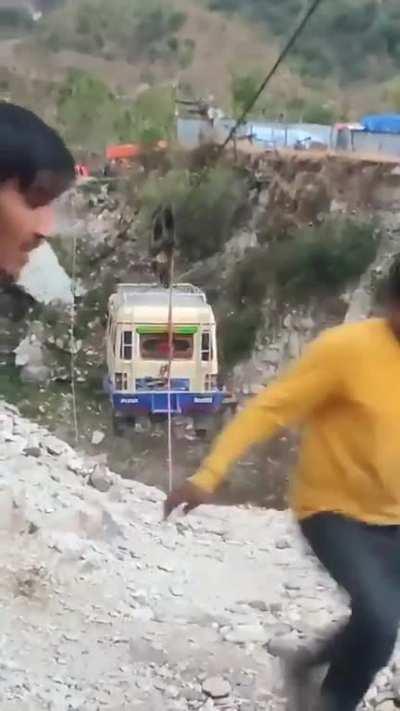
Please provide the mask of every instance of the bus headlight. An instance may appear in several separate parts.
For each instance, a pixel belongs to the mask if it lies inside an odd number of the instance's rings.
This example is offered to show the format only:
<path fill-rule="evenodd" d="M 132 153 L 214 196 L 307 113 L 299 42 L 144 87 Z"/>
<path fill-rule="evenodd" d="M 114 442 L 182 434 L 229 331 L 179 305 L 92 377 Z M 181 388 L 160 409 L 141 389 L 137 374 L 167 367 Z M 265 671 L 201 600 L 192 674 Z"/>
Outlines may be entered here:
<path fill-rule="evenodd" d="M 118 391 L 128 390 L 128 374 L 119 372 L 115 374 L 115 389 Z"/>
<path fill-rule="evenodd" d="M 206 375 L 205 378 L 205 391 L 210 391 L 218 389 L 218 376 L 216 375 Z"/>

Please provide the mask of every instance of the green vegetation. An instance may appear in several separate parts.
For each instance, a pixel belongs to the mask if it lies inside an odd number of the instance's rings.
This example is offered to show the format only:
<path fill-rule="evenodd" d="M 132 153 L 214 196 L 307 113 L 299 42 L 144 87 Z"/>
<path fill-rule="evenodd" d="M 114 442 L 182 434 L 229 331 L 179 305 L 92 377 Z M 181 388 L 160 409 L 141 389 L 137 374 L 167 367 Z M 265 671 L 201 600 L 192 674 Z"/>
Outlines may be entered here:
<path fill-rule="evenodd" d="M 262 314 L 260 309 L 252 307 L 247 307 L 222 317 L 219 324 L 219 341 L 221 357 L 223 367 L 229 369 L 242 360 L 250 356 L 254 346 L 258 330 L 261 324 Z"/>
<path fill-rule="evenodd" d="M 380 2 L 373 0 L 335 0 L 335 2 L 324 2 L 312 19 L 306 31 L 299 41 L 292 56 L 293 69 L 308 77 L 324 77 L 333 76 L 342 83 L 347 83 L 365 78 L 377 80 L 387 79 L 391 76 L 395 76 L 400 67 L 400 6 L 397 0 L 387 0 Z M 306 5 L 302 0 L 282 0 L 278 3 L 274 0 L 208 0 L 208 4 L 211 9 L 230 13 L 239 13 L 247 19 L 265 26 L 270 33 L 281 38 L 287 36 L 296 20 L 304 10 Z"/>
<path fill-rule="evenodd" d="M 306 303 L 313 296 L 335 294 L 349 282 L 360 277 L 375 257 L 379 241 L 375 224 L 347 218 L 329 219 L 320 225 L 301 229 L 286 239 L 250 251 L 247 256 L 239 263 L 231 277 L 229 288 L 232 300 L 238 308 L 261 305 L 271 286 L 280 299 L 287 301 Z"/>
<path fill-rule="evenodd" d="M 59 89 L 57 101 L 57 114 L 58 122 L 68 143 L 76 147 L 83 147 L 87 150 L 103 150 L 106 144 L 113 141 L 151 143 L 163 139 L 170 138 L 174 124 L 174 107 L 171 89 L 153 88 L 143 92 L 135 102 L 128 103 L 119 100 L 101 80 L 88 73 L 78 70 L 70 70 L 65 80 Z"/>
<path fill-rule="evenodd" d="M 263 78 L 261 72 L 247 73 L 237 73 L 232 75 L 231 84 L 232 106 L 235 117 L 240 117 L 247 108 L 261 84 Z"/>
<path fill-rule="evenodd" d="M 261 306 L 267 296 L 288 303 L 306 303 L 312 298 L 335 295 L 351 281 L 359 278 L 375 257 L 378 244 L 376 225 L 346 218 L 325 221 L 320 226 L 299 230 L 288 239 L 250 250 L 245 258 L 240 261 L 231 273 L 227 291 L 229 303 L 233 304 L 235 311 L 223 317 L 220 326 L 221 349 L 224 365 L 229 368 L 250 355 L 253 350 L 258 330 L 263 321 Z"/>
<path fill-rule="evenodd" d="M 209 170 L 196 188 L 197 176 L 186 171 L 178 170 L 172 171 L 162 179 L 150 179 L 146 184 L 142 193 L 142 199 L 147 218 L 150 222 L 154 210 L 161 204 L 171 204 L 175 212 L 178 244 L 183 257 L 192 262 L 210 257 L 221 249 L 243 218 L 246 210 L 247 186 L 245 179 L 233 170 L 222 166 Z"/>
<path fill-rule="evenodd" d="M 334 218 L 317 227 L 303 229 L 290 241 L 278 243 L 272 251 L 274 258 L 274 269 L 276 284 L 283 297 L 289 300 L 307 300 L 314 295 L 336 293 L 349 282 L 360 277 L 376 256 L 378 241 L 376 225 L 370 222 L 362 222 L 346 218 L 342 219 Z"/>
<path fill-rule="evenodd" d="M 157 0 L 149 0 L 145 4 L 140 0 L 82 0 L 78 3 L 72 3 L 60 12 L 51 13 L 45 20 L 42 30 L 44 40 L 51 49 L 71 48 L 85 53 L 98 55 L 111 59 L 115 57 L 123 58 L 131 63 L 143 58 L 147 58 L 150 62 L 173 59 L 186 64 L 191 61 L 191 54 L 193 48 L 187 40 L 181 41 L 178 35 L 186 20 L 186 15 L 168 3 Z"/>
<path fill-rule="evenodd" d="M 0 31 L 9 30 L 18 31 L 31 29 L 33 26 L 33 20 L 31 14 L 26 10 L 22 8 L 9 8 L 0 8 Z"/>

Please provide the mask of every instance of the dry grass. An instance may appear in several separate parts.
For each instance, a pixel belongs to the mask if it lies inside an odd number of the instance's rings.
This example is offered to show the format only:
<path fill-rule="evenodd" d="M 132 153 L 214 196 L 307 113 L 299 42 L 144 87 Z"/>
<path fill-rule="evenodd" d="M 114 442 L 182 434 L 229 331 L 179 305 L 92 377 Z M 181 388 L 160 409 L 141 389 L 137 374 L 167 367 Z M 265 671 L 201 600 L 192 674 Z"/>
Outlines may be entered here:
<path fill-rule="evenodd" d="M 174 5 L 187 14 L 187 21 L 178 34 L 182 39 L 189 38 L 195 41 L 194 61 L 189 68 L 183 69 L 166 62 L 155 62 L 150 65 L 146 59 L 130 64 L 117 58 L 112 61 L 74 51 L 62 51 L 52 54 L 27 38 L 22 41 L 0 41 L 0 61 L 2 66 L 24 77 L 31 77 L 53 81 L 61 81 L 70 67 L 91 72 L 106 81 L 112 88 L 121 90 L 132 97 L 150 72 L 155 81 L 181 80 L 190 84 L 199 95 L 213 94 L 220 103 L 228 108 L 230 96 L 230 85 L 232 72 L 262 70 L 267 69 L 276 57 L 279 48 L 274 41 L 269 41 L 254 27 L 238 19 L 225 17 L 217 13 L 213 13 L 187 0 L 174 0 Z M 287 68 L 283 68 L 269 89 L 278 98 L 307 93 L 298 78 Z M 70 9 L 65 14 L 65 21 L 70 23 Z"/>
<path fill-rule="evenodd" d="M 149 64 L 148 60 L 143 59 L 130 64 L 117 58 L 110 60 L 73 51 L 63 51 L 52 53 L 39 45 L 36 39 L 27 37 L 22 40 L 0 40 L 0 65 L 11 72 L 16 78 L 20 77 L 27 81 L 58 83 L 63 80 L 68 69 L 75 68 L 90 72 L 107 82 L 112 89 L 132 97 L 150 77 L 155 82 L 183 81 L 192 86 L 195 93 L 205 96 L 212 92 L 218 102 L 229 111 L 230 107 L 230 85 L 233 72 L 264 72 L 270 67 L 278 54 L 279 48 L 275 40 L 267 37 L 267 33 L 239 18 L 225 16 L 208 10 L 200 5 L 198 0 L 173 0 L 173 4 L 187 15 L 187 20 L 177 35 L 181 39 L 192 39 L 195 43 L 194 60 L 188 68 L 182 69 L 176 63 L 160 61 Z M 353 86 L 345 92 L 328 81 L 319 95 L 322 104 L 328 99 L 336 107 L 338 116 L 344 114 L 355 119 L 376 105 L 384 106 L 382 86 Z M 304 84 L 301 78 L 285 64 L 267 89 L 273 104 L 281 106 L 289 100 L 315 98 L 316 94 Z M 74 2 L 62 10 L 56 11 L 61 17 L 60 22 L 70 23 Z"/>

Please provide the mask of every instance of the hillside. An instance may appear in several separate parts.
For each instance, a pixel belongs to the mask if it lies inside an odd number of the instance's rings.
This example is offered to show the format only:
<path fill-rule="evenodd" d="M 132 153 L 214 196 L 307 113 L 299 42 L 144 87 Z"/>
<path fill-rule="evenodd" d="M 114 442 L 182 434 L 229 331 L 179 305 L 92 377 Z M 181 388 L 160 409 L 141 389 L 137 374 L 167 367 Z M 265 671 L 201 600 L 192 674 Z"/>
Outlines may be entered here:
<path fill-rule="evenodd" d="M 161 5 L 158 0 L 146 4 L 141 0 L 117 0 L 111 4 L 103 0 L 75 0 L 71 2 L 40 3 L 44 9 L 56 6 L 29 29 L 15 28 L 11 38 L 0 40 L 0 87 L 5 95 L 35 108 L 57 124 L 58 120 L 56 108 L 59 88 L 73 68 L 102 81 L 117 97 L 134 98 L 143 87 L 165 84 L 179 86 L 179 92 L 186 96 L 213 95 L 229 114 L 258 82 L 277 55 L 280 44 L 297 14 L 293 3 L 286 0 L 272 14 L 271 3 L 263 3 L 263 13 L 254 1 L 245 5 L 238 0 L 188 0 L 170 0 Z M 279 72 L 255 111 L 272 118 L 283 112 L 289 119 L 328 122 L 343 118 L 357 118 L 362 112 L 377 109 L 396 109 L 400 102 L 400 92 L 396 75 L 398 60 L 395 38 L 391 42 L 387 22 L 397 32 L 398 23 L 393 1 L 381 4 L 371 30 L 361 32 L 361 25 L 356 25 L 350 8 L 348 25 L 324 7 L 314 19 L 313 40 L 305 36 L 288 63 Z"/>
<path fill-rule="evenodd" d="M 400 8 L 397 0 L 386 0 L 382 2 L 374 0 L 336 0 L 333 2 L 323 2 L 311 20 L 307 29 L 300 40 L 292 56 L 292 62 L 299 73 L 307 79 L 312 77 L 325 79 L 328 75 L 338 79 L 344 85 L 358 80 L 381 81 L 395 77 L 400 67 Z M 265 37 L 272 35 L 279 38 L 286 36 L 307 5 L 303 0 L 282 0 L 278 3 L 270 0 L 261 3 L 256 0 L 206 0 L 211 9 L 223 12 L 230 16 L 237 14 L 250 21 L 264 26 Z"/>
<path fill-rule="evenodd" d="M 28 75 L 51 81 L 60 81 L 69 66 L 88 71 L 106 81 L 114 89 L 133 96 L 138 86 L 163 81 L 180 82 L 189 93 L 202 94 L 214 93 L 220 102 L 229 103 L 231 74 L 257 65 L 268 67 L 276 53 L 276 44 L 265 42 L 256 29 L 238 20 L 224 17 L 190 3 L 177 0 L 163 6 L 163 10 L 142 11 L 142 16 L 135 12 L 126 19 L 127 3 L 121 0 L 113 4 L 114 10 L 111 14 L 109 5 L 99 13 L 97 26 L 93 21 L 92 8 L 102 4 L 94 0 L 84 0 L 66 5 L 47 16 L 30 34 L 24 36 L 19 44 L 9 43 L 0 48 L 2 65 L 22 76 Z M 277 81 L 276 90 L 284 95 L 296 86 L 296 80 L 288 70 L 283 73 L 285 90 Z"/>
<path fill-rule="evenodd" d="M 16 410 L 0 403 L 0 508 L 1 512 L 0 551 L 1 562 L 0 601 L 3 611 L 0 692 L 3 711 L 266 711 L 282 711 L 285 707 L 278 655 L 342 621 L 346 613 L 343 598 L 305 550 L 289 514 L 257 509 L 207 507 L 188 517 L 161 523 L 162 493 L 137 483 L 124 481 L 93 460 L 84 459 L 45 430 L 19 417 Z M 365 708 L 377 711 L 395 711 L 399 697 L 399 648 L 389 668 L 379 675 L 368 695 Z"/>

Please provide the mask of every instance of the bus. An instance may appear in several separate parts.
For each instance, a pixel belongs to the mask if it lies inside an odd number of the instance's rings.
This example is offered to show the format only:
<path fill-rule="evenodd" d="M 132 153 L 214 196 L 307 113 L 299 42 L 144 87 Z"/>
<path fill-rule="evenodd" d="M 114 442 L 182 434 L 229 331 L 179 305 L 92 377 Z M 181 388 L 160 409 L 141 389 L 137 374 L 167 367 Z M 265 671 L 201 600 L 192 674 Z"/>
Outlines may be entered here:
<path fill-rule="evenodd" d="M 184 283 L 172 285 L 172 353 L 170 382 L 168 377 L 169 363 L 169 290 L 158 284 L 120 284 L 116 292 L 109 297 L 106 343 L 107 373 L 105 387 L 112 403 L 114 430 L 117 435 L 123 434 L 128 426 L 134 426 L 138 418 L 148 417 L 152 423 L 168 418 L 169 407 L 173 416 L 179 415 L 191 418 L 195 432 L 200 436 L 204 436 L 213 424 L 217 415 L 225 410 L 235 411 L 235 402 L 219 384 L 216 320 L 211 306 L 207 301 L 206 295 L 197 287 Z"/>

